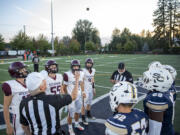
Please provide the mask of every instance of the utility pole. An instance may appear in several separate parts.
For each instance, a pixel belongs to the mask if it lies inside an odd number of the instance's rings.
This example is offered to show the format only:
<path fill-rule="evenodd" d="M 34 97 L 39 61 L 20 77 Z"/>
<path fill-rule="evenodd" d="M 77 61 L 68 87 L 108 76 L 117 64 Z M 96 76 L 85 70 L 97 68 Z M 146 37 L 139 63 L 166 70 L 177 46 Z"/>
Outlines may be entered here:
<path fill-rule="evenodd" d="M 51 1 L 51 31 L 52 37 L 51 38 L 52 52 L 52 56 L 54 56 L 54 39 L 53 34 L 54 36 L 53 29 L 53 5 L 52 0 Z"/>

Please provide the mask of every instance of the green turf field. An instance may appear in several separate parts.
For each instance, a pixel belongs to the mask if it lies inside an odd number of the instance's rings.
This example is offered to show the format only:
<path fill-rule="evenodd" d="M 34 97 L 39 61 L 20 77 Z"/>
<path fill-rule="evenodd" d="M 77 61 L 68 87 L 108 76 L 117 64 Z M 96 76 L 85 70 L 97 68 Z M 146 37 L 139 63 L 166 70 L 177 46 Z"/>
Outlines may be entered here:
<path fill-rule="evenodd" d="M 119 62 L 125 62 L 126 66 L 126 69 L 132 73 L 135 80 L 142 75 L 145 70 L 147 70 L 148 64 L 153 61 L 159 61 L 163 64 L 166 64 L 171 65 L 176 69 L 177 73 L 176 85 L 180 86 L 180 55 L 115 55 L 110 54 L 108 55 L 104 54 L 106 55 L 94 55 L 72 56 L 68 56 L 54 57 L 54 59 L 59 65 L 60 74 L 70 69 L 70 61 L 73 59 L 79 59 L 81 62 L 81 66 L 84 67 L 84 63 L 85 59 L 89 57 L 93 58 L 95 63 L 94 66 L 96 70 L 95 80 L 96 84 L 102 86 L 107 87 L 111 87 L 112 85 L 109 81 L 109 79 L 114 70 L 116 70 Z M 1 84 L 5 81 L 11 79 L 7 71 L 8 69 L 9 64 L 10 63 L 6 64 L 5 63 L 14 61 L 19 59 L 13 59 L 15 60 L 10 59 L 12 60 L 0 60 L 0 63 L 4 63 L 5 64 L 0 64 L 0 84 Z M 176 105 L 175 126 L 175 130 L 179 132 L 180 132 L 180 128 L 179 130 L 178 125 L 180 122 L 180 96 L 178 96 L 177 100 Z M 99 87 L 96 87 L 97 94 L 96 97 L 100 96 L 108 92 L 108 89 L 104 89 Z M 44 65 L 48 58 L 41 58 L 40 69 L 40 70 L 44 69 Z M 3 104 L 3 94 L 1 90 L 0 91 L 0 104 Z M 33 67 L 32 63 L 30 61 L 25 64 L 29 65 L 29 69 L 32 71 Z M 138 108 L 142 108 L 142 102 L 140 102 L 137 106 Z M 0 131 L 0 135 L 6 134 L 4 132 L 4 131 Z"/>

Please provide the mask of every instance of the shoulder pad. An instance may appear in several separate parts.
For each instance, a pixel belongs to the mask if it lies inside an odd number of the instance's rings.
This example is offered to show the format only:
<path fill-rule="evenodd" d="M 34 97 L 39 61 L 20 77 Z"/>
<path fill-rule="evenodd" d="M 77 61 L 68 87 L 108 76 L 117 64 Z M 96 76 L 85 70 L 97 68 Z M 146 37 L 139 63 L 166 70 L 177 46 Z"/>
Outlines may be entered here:
<path fill-rule="evenodd" d="M 106 127 L 112 131 L 118 134 L 123 134 L 124 135 L 128 133 L 128 131 L 125 125 L 120 125 L 113 122 L 109 120 L 107 120 L 107 122 L 105 124 Z"/>

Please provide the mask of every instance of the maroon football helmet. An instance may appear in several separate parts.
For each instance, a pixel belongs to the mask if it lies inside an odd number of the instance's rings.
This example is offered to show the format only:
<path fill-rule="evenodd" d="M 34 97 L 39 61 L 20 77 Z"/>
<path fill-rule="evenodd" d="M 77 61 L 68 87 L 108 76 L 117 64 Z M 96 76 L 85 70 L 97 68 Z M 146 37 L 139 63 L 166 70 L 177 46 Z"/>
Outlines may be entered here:
<path fill-rule="evenodd" d="M 74 71 L 79 71 L 81 66 L 80 65 L 80 61 L 75 59 L 76 60 L 72 60 L 71 63 L 71 69 L 74 73 Z M 76 69 L 76 70 L 72 68 L 75 66 L 79 66 L 79 69 Z"/>
<path fill-rule="evenodd" d="M 52 60 L 48 60 L 45 65 L 45 70 L 49 73 L 57 73 L 58 71 L 58 63 L 57 65 L 56 61 Z M 51 69 L 50 66 L 52 65 L 56 65 L 56 69 Z"/>
<path fill-rule="evenodd" d="M 87 69 L 91 69 L 93 66 L 94 62 L 92 58 L 87 58 L 85 62 L 85 66 Z M 87 63 L 91 63 L 92 65 L 90 68 L 89 66 L 88 68 Z"/>
<path fill-rule="evenodd" d="M 22 62 L 15 62 L 11 63 L 8 69 L 8 71 L 11 77 L 16 78 L 26 78 L 28 74 L 28 72 L 26 68 L 27 66 Z M 25 68 L 26 69 L 25 72 L 20 72 L 21 68 L 22 69 Z"/>

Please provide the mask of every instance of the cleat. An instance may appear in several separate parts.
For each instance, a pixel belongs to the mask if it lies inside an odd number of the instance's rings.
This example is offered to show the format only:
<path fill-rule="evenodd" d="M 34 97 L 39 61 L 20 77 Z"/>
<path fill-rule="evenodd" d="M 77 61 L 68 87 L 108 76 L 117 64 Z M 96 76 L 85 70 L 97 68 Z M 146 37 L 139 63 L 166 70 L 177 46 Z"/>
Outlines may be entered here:
<path fill-rule="evenodd" d="M 88 125 L 88 122 L 86 118 L 84 119 L 82 119 L 82 123 L 85 125 Z"/>
<path fill-rule="evenodd" d="M 79 130 L 82 131 L 84 130 L 84 126 L 83 128 L 79 123 L 77 125 L 76 123 L 74 127 Z"/>
<path fill-rule="evenodd" d="M 74 131 L 72 130 L 74 129 L 69 129 L 69 135 L 75 135 Z"/>

